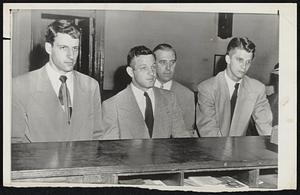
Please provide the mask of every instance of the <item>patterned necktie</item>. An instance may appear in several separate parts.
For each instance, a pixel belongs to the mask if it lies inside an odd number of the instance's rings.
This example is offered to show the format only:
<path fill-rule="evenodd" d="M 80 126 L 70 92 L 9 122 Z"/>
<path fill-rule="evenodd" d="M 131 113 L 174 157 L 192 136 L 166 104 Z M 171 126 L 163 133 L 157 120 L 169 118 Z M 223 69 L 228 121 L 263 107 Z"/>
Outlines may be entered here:
<path fill-rule="evenodd" d="M 153 127 L 154 121 L 152 105 L 151 100 L 147 92 L 144 92 L 144 95 L 146 99 L 146 103 L 145 116 L 145 122 L 149 132 L 150 138 L 152 138 Z"/>
<path fill-rule="evenodd" d="M 64 106 L 64 110 L 66 115 L 68 125 L 69 123 L 70 125 L 71 116 L 72 112 L 71 101 L 69 91 L 67 87 L 67 86 L 66 82 L 67 78 L 66 76 L 62 75 L 59 79 L 62 83 L 59 90 L 59 99 L 62 106 Z"/>
<path fill-rule="evenodd" d="M 231 98 L 231 122 L 232 120 L 235 108 L 237 98 L 237 94 L 239 86 L 239 83 L 236 83 L 234 87 L 235 87 L 234 91 Z"/>

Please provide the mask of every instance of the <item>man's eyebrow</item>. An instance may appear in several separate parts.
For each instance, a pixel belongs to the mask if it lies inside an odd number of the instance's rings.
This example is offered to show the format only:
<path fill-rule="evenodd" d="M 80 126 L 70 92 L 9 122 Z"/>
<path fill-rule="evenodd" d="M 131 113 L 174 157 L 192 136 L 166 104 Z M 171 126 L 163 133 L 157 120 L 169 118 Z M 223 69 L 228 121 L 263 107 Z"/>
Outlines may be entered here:
<path fill-rule="evenodd" d="M 68 45 L 62 44 L 56 44 L 59 46 L 66 46 Z"/>
<path fill-rule="evenodd" d="M 147 66 L 147 64 L 137 64 L 137 66 Z"/>

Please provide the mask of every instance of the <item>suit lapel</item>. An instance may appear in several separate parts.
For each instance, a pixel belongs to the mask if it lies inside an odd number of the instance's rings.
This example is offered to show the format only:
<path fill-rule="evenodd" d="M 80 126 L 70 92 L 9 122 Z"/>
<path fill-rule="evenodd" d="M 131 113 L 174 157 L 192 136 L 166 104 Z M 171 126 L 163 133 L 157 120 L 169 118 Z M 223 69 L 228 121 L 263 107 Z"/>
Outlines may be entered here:
<path fill-rule="evenodd" d="M 86 107 L 90 104 L 87 104 L 87 100 L 88 102 L 89 100 L 86 94 L 88 94 L 87 90 L 83 85 L 82 81 L 81 81 L 79 76 L 77 72 L 75 71 L 74 70 L 73 79 L 73 101 L 72 108 L 71 125 L 71 129 L 82 129 L 78 127 L 82 126 L 80 118 L 83 116 L 85 116 L 84 111 L 90 109 Z M 72 132 L 73 135 L 76 134 L 75 132 Z M 69 135 L 70 139 L 71 137 L 72 135 Z"/>
<path fill-rule="evenodd" d="M 224 121 L 220 121 L 222 125 L 222 126 L 220 129 L 223 136 L 228 136 L 229 132 L 230 124 L 230 105 L 231 105 L 230 101 L 230 97 L 229 90 L 225 77 L 225 71 L 224 71 L 220 73 L 218 81 L 220 83 L 217 85 L 221 87 L 218 89 L 220 92 L 219 100 L 216 102 L 220 104 L 218 106 L 220 109 L 220 113 L 219 119 Z"/>
<path fill-rule="evenodd" d="M 164 105 L 162 103 L 161 97 L 158 90 L 155 88 L 153 88 L 154 95 L 155 99 L 155 103 L 154 118 L 153 135 L 159 130 L 159 125 L 157 124 L 159 124 L 161 109 Z"/>
<path fill-rule="evenodd" d="M 176 82 L 173 80 L 172 79 L 172 84 L 170 90 L 173 91 L 175 90 L 176 86 Z"/>
<path fill-rule="evenodd" d="M 254 101 L 255 103 L 255 97 L 254 97 L 246 77 L 245 77 L 241 83 L 239 89 L 238 96 L 234 113 L 232 120 L 231 130 L 230 131 L 230 135 L 235 136 L 239 136 L 244 135 L 247 126 L 252 112 L 253 106 Z"/>
<path fill-rule="evenodd" d="M 147 134 L 147 138 L 150 138 L 144 119 L 135 97 L 133 93 L 130 85 L 128 85 L 124 92 L 124 94 L 119 105 L 119 112 L 120 118 L 126 118 L 126 124 L 128 124 L 128 127 L 123 127 L 125 131 L 130 131 L 132 137 L 137 137 L 141 138 L 146 136 Z"/>
<path fill-rule="evenodd" d="M 45 121 L 39 123 L 44 123 L 43 125 L 44 129 L 40 131 L 45 133 L 45 136 L 49 136 L 51 140 L 53 137 L 58 138 L 61 140 L 66 140 L 67 134 L 68 136 L 67 130 L 68 126 L 66 122 L 67 120 L 58 98 L 54 90 L 45 68 L 45 65 L 38 73 L 36 81 L 36 85 L 35 92 L 33 92 L 33 101 L 35 105 L 35 115 L 40 115 L 40 117 L 45 119 Z"/>
<path fill-rule="evenodd" d="M 153 138 L 165 136 L 165 132 L 169 132 L 167 131 L 172 127 L 170 127 L 167 125 L 172 123 L 170 121 L 166 122 L 167 118 L 169 118 L 165 115 L 170 115 L 168 107 L 168 102 L 165 102 L 165 100 L 162 95 L 160 91 L 162 89 L 159 89 L 155 87 L 153 87 L 154 94 L 155 98 L 155 104 L 154 119 Z"/>
<path fill-rule="evenodd" d="M 46 70 L 45 65 L 44 67 L 40 69 L 40 73 L 37 80 L 36 91 L 33 96 L 36 101 L 37 104 L 41 104 L 39 105 L 42 106 L 45 111 L 45 112 L 50 110 L 52 112 L 47 112 L 47 115 L 49 115 L 51 119 L 56 119 L 58 113 L 63 113 L 63 110 L 61 106 L 58 98 L 54 90 L 47 73 Z"/>

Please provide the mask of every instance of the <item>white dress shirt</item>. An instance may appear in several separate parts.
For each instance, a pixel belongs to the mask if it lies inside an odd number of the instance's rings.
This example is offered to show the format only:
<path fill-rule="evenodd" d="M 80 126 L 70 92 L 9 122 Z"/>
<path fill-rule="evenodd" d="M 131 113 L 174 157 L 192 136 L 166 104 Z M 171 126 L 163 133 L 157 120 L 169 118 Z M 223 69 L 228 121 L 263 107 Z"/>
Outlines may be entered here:
<path fill-rule="evenodd" d="M 230 98 L 230 100 L 235 89 L 235 84 L 238 83 L 240 84 L 242 80 L 241 78 L 238 82 L 233 81 L 227 74 L 227 72 L 225 69 L 225 77 L 229 90 Z M 239 89 L 238 87 L 238 91 L 239 93 Z"/>
<path fill-rule="evenodd" d="M 160 82 L 157 78 L 154 85 L 154 86 L 158 88 L 162 88 L 161 87 L 163 84 L 163 88 L 161 89 L 171 90 L 172 84 L 172 80 L 169 81 L 165 83 Z"/>
<path fill-rule="evenodd" d="M 59 79 L 63 74 L 61 74 L 55 71 L 48 62 L 46 65 L 46 71 L 47 73 L 53 88 L 58 98 L 59 93 L 59 89 L 62 83 Z M 73 104 L 73 88 L 74 90 L 73 83 L 73 71 L 67 72 L 69 73 L 64 74 L 67 78 L 66 83 L 70 94 L 71 104 L 72 106 Z M 62 108 L 64 108 L 63 105 Z"/>
<path fill-rule="evenodd" d="M 144 91 L 143 91 L 135 86 L 134 85 L 132 82 L 131 85 L 130 83 L 134 95 L 140 110 L 142 113 L 144 120 L 145 118 L 146 101 L 146 99 L 144 95 Z M 155 101 L 154 93 L 152 88 L 151 88 L 146 91 L 148 94 L 150 98 L 152 106 L 153 114 L 154 117 Z"/>

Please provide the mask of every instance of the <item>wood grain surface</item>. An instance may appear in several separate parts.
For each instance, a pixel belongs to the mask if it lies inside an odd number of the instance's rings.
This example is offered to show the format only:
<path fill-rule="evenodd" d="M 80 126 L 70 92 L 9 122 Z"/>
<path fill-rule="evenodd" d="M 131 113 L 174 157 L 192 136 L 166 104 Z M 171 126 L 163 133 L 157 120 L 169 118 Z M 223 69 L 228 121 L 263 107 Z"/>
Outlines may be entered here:
<path fill-rule="evenodd" d="M 174 139 L 125 140 L 103 141 L 52 142 L 46 143 L 12 144 L 12 179 L 48 177 L 70 176 L 93 175 L 109 173 L 118 174 L 135 173 L 185 171 L 189 172 L 198 171 L 231 170 L 247 170 L 259 168 L 276 168 L 278 164 L 277 158 L 277 153 L 269 149 L 270 145 L 270 136 L 247 136 L 245 137 L 196 138 Z M 115 181 L 112 177 L 110 180 Z"/>

